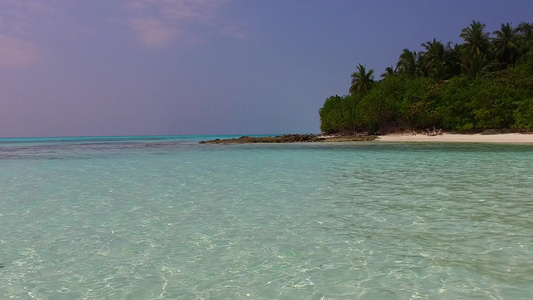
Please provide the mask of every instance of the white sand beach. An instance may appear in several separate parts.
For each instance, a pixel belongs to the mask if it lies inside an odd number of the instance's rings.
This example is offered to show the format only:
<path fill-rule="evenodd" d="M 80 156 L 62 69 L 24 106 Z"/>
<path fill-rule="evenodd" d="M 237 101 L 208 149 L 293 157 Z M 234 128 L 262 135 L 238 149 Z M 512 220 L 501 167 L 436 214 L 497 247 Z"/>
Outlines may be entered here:
<path fill-rule="evenodd" d="M 453 134 L 443 133 L 442 135 L 430 136 L 423 134 L 418 134 L 414 135 L 410 134 L 395 134 L 379 136 L 378 140 L 382 142 L 455 142 L 478 143 L 533 143 L 533 134 L 529 133 L 524 134 L 516 133 L 494 134 Z"/>

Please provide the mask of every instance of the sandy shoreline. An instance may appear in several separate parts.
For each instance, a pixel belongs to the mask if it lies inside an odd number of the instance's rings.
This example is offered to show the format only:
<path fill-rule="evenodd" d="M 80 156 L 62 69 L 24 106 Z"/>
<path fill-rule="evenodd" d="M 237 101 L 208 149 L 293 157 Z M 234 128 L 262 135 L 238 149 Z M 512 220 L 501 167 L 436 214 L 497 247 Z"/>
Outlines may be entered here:
<path fill-rule="evenodd" d="M 533 134 L 530 133 L 526 134 L 515 133 L 493 134 L 453 134 L 443 133 L 442 135 L 430 136 L 423 134 L 412 135 L 410 134 L 395 134 L 379 136 L 377 140 L 381 142 L 453 142 L 476 143 L 533 143 Z"/>
<path fill-rule="evenodd" d="M 378 136 L 374 135 L 357 135 L 345 136 L 327 135 L 305 134 L 292 134 L 277 136 L 264 136 L 258 137 L 242 136 L 238 138 L 218 139 L 198 142 L 201 144 L 238 144 L 261 143 L 300 143 L 327 142 L 331 143 L 348 142 L 367 142 L 371 141 L 386 142 L 418 142 L 473 143 L 514 143 L 533 144 L 533 133 L 527 133 L 523 134 L 517 133 L 507 133 L 489 134 L 485 133 L 473 134 L 466 134 L 444 133 L 436 136 L 429 136 L 425 134 L 391 134 Z"/>

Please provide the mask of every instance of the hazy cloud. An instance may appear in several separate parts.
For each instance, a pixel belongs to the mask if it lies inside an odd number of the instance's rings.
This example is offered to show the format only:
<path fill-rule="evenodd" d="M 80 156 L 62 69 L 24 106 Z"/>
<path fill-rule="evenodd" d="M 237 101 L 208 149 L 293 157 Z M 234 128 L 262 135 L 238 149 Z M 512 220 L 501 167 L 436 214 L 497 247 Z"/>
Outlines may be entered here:
<path fill-rule="evenodd" d="M 24 35 L 35 29 L 37 23 L 38 23 L 44 19 L 49 19 L 58 13 L 56 9 L 52 5 L 43 3 L 43 1 L 27 0 L 3 0 L 0 3 L 0 18 L 2 21 L 0 31 L 6 34 L 11 34 Z"/>
<path fill-rule="evenodd" d="M 41 0 L 3 0 L 2 2 L 7 5 L 9 5 L 13 7 L 17 7 L 26 9 L 33 13 L 53 13 L 57 11 L 51 6 L 47 4 L 46 4 Z M 50 4 L 50 1 L 46 2 Z"/>
<path fill-rule="evenodd" d="M 154 46 L 154 47 L 166 45 L 173 37 L 175 34 L 175 29 L 167 26 L 160 20 L 154 19 L 148 19 L 136 18 L 130 20 L 132 28 L 135 30 L 141 43 L 148 46 Z"/>
<path fill-rule="evenodd" d="M 21 69 L 31 67 L 39 61 L 41 49 L 32 39 L 36 35 L 36 31 L 42 27 L 42 20 L 54 19 L 51 16 L 57 15 L 57 10 L 47 2 L 35 0 L 2 0 L 0 3 L 0 68 L 15 69 Z"/>
<path fill-rule="evenodd" d="M 173 40 L 177 40 L 182 43 L 196 42 L 205 36 L 205 32 L 215 32 L 237 38 L 246 38 L 246 33 L 241 24 L 237 24 L 226 20 L 221 16 L 220 11 L 228 2 L 225 0 L 124 0 L 127 13 L 126 22 L 137 35 L 140 42 L 146 46 L 157 47 L 163 46 Z"/>
<path fill-rule="evenodd" d="M 0 68 L 17 69 L 26 68 L 31 66 L 35 64 L 38 60 L 39 54 L 38 47 L 31 43 L 15 38 L 0 34 Z"/>
<path fill-rule="evenodd" d="M 92 24 L 86 20 L 100 16 L 99 14 L 85 14 L 82 10 L 89 8 L 96 11 L 109 12 L 106 16 L 98 21 L 114 20 L 127 27 L 134 33 L 141 44 L 150 47 L 163 47 L 170 44 L 191 45 L 201 43 L 214 35 L 224 35 L 234 38 L 247 38 L 244 24 L 233 20 L 224 13 L 231 0 L 121 0 L 111 4 L 90 3 L 78 0 L 0 0 L 0 68 L 8 68 L 13 69 L 30 67 L 39 61 L 42 56 L 41 49 L 52 49 L 56 46 L 47 37 L 53 36 L 57 40 L 63 38 L 70 39 L 74 38 L 79 39 L 87 36 L 87 32 L 91 32 Z M 115 5 L 119 5 L 122 9 L 114 10 Z M 108 24 L 117 24 L 115 21 Z"/>
<path fill-rule="evenodd" d="M 239 26 L 235 24 L 228 24 L 220 28 L 221 32 L 222 33 L 229 36 L 236 38 L 240 38 L 243 39 L 247 37 L 248 33 L 244 30 L 243 31 L 243 26 Z"/>

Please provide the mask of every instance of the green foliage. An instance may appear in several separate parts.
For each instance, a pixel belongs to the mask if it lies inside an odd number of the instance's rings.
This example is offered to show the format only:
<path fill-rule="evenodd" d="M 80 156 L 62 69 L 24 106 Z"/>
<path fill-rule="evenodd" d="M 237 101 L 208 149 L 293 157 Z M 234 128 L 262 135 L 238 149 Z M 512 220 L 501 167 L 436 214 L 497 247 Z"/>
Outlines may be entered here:
<path fill-rule="evenodd" d="M 361 125 L 367 131 L 373 133 L 379 131 L 389 130 L 398 126 L 399 116 L 399 108 L 405 89 L 405 84 L 406 76 L 393 76 L 388 77 L 377 84 L 374 87 L 365 97 L 363 97 L 357 107 L 357 112 L 361 119 Z"/>
<path fill-rule="evenodd" d="M 515 121 L 510 128 L 528 131 L 533 131 L 533 98 L 529 98 L 521 101 L 516 102 L 516 109 L 513 115 Z"/>
<path fill-rule="evenodd" d="M 481 79 L 479 83 L 475 84 L 473 88 L 475 92 L 470 102 L 470 106 L 474 119 L 475 129 L 481 129 L 504 128 L 509 128 L 513 120 L 512 115 L 514 108 L 514 103 L 515 91 L 514 89 L 491 80 Z"/>
<path fill-rule="evenodd" d="M 349 131 L 357 131 L 358 127 L 358 116 L 356 113 L 356 108 L 360 98 L 356 95 L 350 95 L 342 97 L 337 95 L 327 98 L 323 107 L 319 109 L 319 113 L 321 121 L 321 131 L 325 133 L 331 133 Z"/>
<path fill-rule="evenodd" d="M 436 111 L 437 118 L 441 120 L 442 128 L 448 130 L 463 130 L 473 128 L 473 117 L 468 105 L 474 94 L 474 92 L 471 87 L 471 81 L 465 76 L 457 76 L 446 82 L 442 87 L 438 96 Z"/>
<path fill-rule="evenodd" d="M 494 31 L 492 39 L 484 30 L 486 25 L 475 21 L 463 29 L 460 35 L 465 43 L 458 45 L 444 44 L 436 39 L 422 44 L 424 51 L 417 52 L 404 49 L 400 56 L 395 69 L 391 66 L 380 76 L 384 79 L 378 82 L 373 81 L 373 71 L 360 64 L 352 75 L 351 95 L 345 96 L 335 96 L 328 98 L 319 112 L 321 119 L 321 131 L 329 133 L 353 131 L 388 132 L 407 129 L 422 130 L 434 127 L 458 131 L 471 130 L 498 129 L 533 130 L 533 23 L 524 22 L 514 29 L 510 24 L 501 24 L 500 30 Z"/>
<path fill-rule="evenodd" d="M 403 95 L 400 110 L 404 126 L 408 128 L 429 128 L 433 126 L 439 126 L 441 122 L 435 111 L 436 105 L 435 90 L 440 89 L 440 84 L 429 78 L 418 77 L 405 81 L 405 92 Z"/>

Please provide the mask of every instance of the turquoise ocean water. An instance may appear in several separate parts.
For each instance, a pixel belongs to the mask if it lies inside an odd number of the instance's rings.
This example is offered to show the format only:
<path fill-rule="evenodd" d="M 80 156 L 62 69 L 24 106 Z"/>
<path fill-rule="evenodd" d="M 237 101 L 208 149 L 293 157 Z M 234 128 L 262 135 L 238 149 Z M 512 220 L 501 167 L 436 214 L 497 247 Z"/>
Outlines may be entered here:
<path fill-rule="evenodd" d="M 215 137 L 169 137 L 56 138 L 52 139 L 0 139 L 0 299 L 531 299 L 533 295 L 533 145 L 363 143 L 313 144 L 199 145 L 197 141 Z"/>

